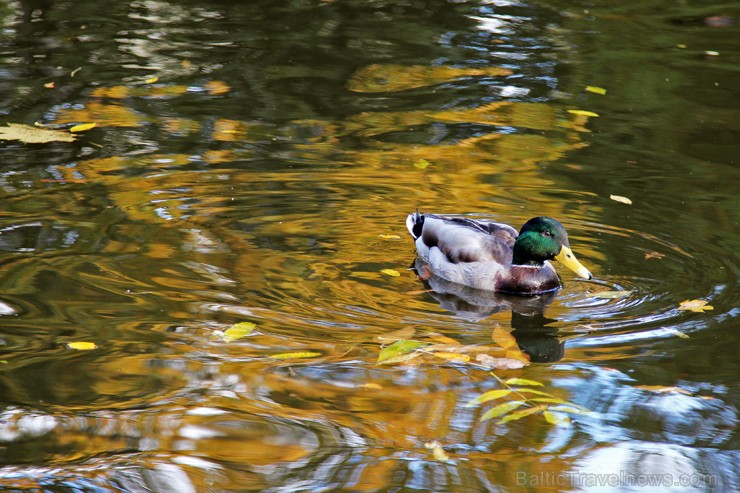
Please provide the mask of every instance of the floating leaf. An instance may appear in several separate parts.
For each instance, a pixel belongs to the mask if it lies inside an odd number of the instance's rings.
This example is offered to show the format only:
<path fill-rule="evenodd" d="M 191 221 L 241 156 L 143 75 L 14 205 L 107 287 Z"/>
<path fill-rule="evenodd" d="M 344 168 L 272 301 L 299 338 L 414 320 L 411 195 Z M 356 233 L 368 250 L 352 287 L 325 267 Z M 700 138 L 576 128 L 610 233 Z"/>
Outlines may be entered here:
<path fill-rule="evenodd" d="M 537 381 L 520 378 L 511 378 L 504 381 L 505 384 L 510 386 L 514 385 L 535 386 L 543 386 L 545 385 Z"/>
<path fill-rule="evenodd" d="M 519 359 L 505 358 L 496 358 L 486 354 L 480 354 L 476 356 L 476 360 L 482 365 L 492 369 L 501 369 L 505 370 L 514 369 L 519 369 L 525 367 L 528 363 Z"/>
<path fill-rule="evenodd" d="M 44 87 L 50 89 L 55 87 L 55 82 L 49 82 L 44 84 Z"/>
<path fill-rule="evenodd" d="M 629 297 L 632 293 L 632 291 L 626 290 L 617 290 L 615 291 L 602 291 L 595 293 L 592 295 L 594 298 L 607 299 L 619 299 Z"/>
<path fill-rule="evenodd" d="M 480 421 L 485 421 L 490 419 L 495 418 L 512 411 L 516 409 L 525 404 L 525 401 L 510 401 L 499 405 L 492 408 L 487 411 L 481 416 Z"/>
<path fill-rule="evenodd" d="M 650 252 L 646 252 L 644 256 L 645 260 L 654 259 L 660 259 L 664 257 L 665 257 L 665 255 L 661 253 L 652 251 Z"/>
<path fill-rule="evenodd" d="M 70 349 L 78 350 L 83 351 L 96 349 L 98 346 L 93 342 L 70 342 L 65 345 Z"/>
<path fill-rule="evenodd" d="M 492 332 L 492 338 L 495 343 L 505 349 L 516 347 L 517 345 L 516 339 L 507 331 L 499 326 L 495 326 Z"/>
<path fill-rule="evenodd" d="M 428 442 L 424 444 L 425 448 L 432 451 L 433 456 L 435 460 L 444 462 L 450 460 L 450 457 L 442 447 L 440 443 L 435 440 L 434 441 Z"/>
<path fill-rule="evenodd" d="M 68 132 L 39 128 L 23 124 L 8 123 L 6 127 L 0 127 L 0 140 L 16 140 L 28 143 L 70 142 L 75 142 L 76 136 Z"/>
<path fill-rule="evenodd" d="M 240 322 L 235 324 L 224 332 L 222 337 L 225 342 L 231 342 L 240 339 L 249 335 L 256 327 L 255 323 L 249 322 Z"/>
<path fill-rule="evenodd" d="M 570 424 L 571 420 L 568 416 L 562 414 L 554 413 L 548 410 L 544 410 L 543 414 L 547 422 L 554 425 L 565 425 Z"/>
<path fill-rule="evenodd" d="M 87 123 L 76 125 L 70 128 L 69 131 L 75 133 L 86 131 L 91 129 L 97 126 L 97 123 L 93 122 L 91 123 Z"/>
<path fill-rule="evenodd" d="M 587 86 L 586 85 L 585 90 L 589 92 L 601 95 L 605 95 L 608 91 L 604 88 L 596 86 Z"/>
<path fill-rule="evenodd" d="M 413 163 L 414 167 L 415 167 L 419 169 L 424 169 L 428 167 L 431 163 L 425 159 L 421 158 L 422 159 L 419 159 Z"/>
<path fill-rule="evenodd" d="M 505 354 L 505 358 L 517 360 L 527 365 L 530 363 L 530 358 L 527 354 L 522 352 L 519 348 L 511 348 L 506 350 Z"/>
<path fill-rule="evenodd" d="M 210 95 L 222 95 L 228 93 L 231 89 L 229 85 L 224 82 L 220 81 L 210 81 L 203 85 Z"/>
<path fill-rule="evenodd" d="M 144 81 L 146 84 L 151 84 L 155 83 L 159 81 L 159 77 L 157 76 L 153 76 L 148 78 Z"/>
<path fill-rule="evenodd" d="M 585 110 L 575 109 L 570 109 L 572 110 L 568 110 L 567 109 L 568 113 L 581 116 L 596 117 L 600 116 L 597 113 Z"/>
<path fill-rule="evenodd" d="M 674 335 L 675 335 L 680 338 L 686 339 L 691 338 L 687 334 L 683 332 L 673 328 L 666 328 L 667 331 Z"/>
<path fill-rule="evenodd" d="M 427 335 L 431 339 L 441 344 L 445 344 L 453 346 L 459 346 L 462 344 L 456 340 L 438 333 L 431 333 Z"/>
<path fill-rule="evenodd" d="M 398 340 L 381 351 L 378 357 L 377 363 L 387 363 L 391 358 L 395 358 L 402 355 L 405 355 L 414 351 L 419 348 L 427 345 L 427 343 L 411 340 Z"/>
<path fill-rule="evenodd" d="M 379 239 L 390 240 L 395 240 L 400 239 L 402 238 L 398 235 L 392 234 L 381 234 L 383 233 L 377 235 Z"/>
<path fill-rule="evenodd" d="M 714 307 L 706 304 L 709 303 L 705 300 L 694 299 L 696 300 L 686 300 L 680 303 L 678 310 L 698 312 L 701 313 L 705 311 L 713 310 Z"/>
<path fill-rule="evenodd" d="M 319 352 L 305 351 L 300 351 L 298 352 L 289 352 L 270 355 L 269 357 L 273 359 L 283 360 L 290 359 L 301 359 L 317 357 L 323 354 Z"/>
<path fill-rule="evenodd" d="M 367 383 L 359 385 L 360 388 L 363 388 L 375 390 L 382 390 L 383 386 L 379 384 L 370 382 L 371 383 Z"/>
<path fill-rule="evenodd" d="M 547 408 L 543 406 L 534 406 L 527 408 L 523 409 L 513 412 L 509 415 L 505 416 L 498 421 L 498 424 L 503 424 L 507 422 L 512 421 L 518 420 L 530 415 L 540 412 Z"/>
<path fill-rule="evenodd" d="M 610 195 L 609 198 L 614 201 L 625 204 L 630 205 L 632 204 L 632 200 L 626 197 L 617 195 Z"/>
<path fill-rule="evenodd" d="M 512 390 L 508 389 L 497 389 L 495 390 L 488 391 L 480 395 L 469 402 L 466 406 L 472 406 L 480 404 L 506 396 L 512 393 Z"/>
<path fill-rule="evenodd" d="M 555 406 L 551 406 L 548 408 L 552 411 L 564 413 L 573 414 L 585 415 L 590 414 L 589 410 L 571 403 L 565 404 Z"/>
<path fill-rule="evenodd" d="M 460 361 L 466 363 L 470 361 L 470 356 L 463 354 L 451 352 L 433 352 L 432 354 L 436 357 L 450 361 Z"/>
<path fill-rule="evenodd" d="M 401 274 L 397 270 L 393 269 L 382 269 L 380 272 L 386 275 L 393 277 L 399 277 Z"/>

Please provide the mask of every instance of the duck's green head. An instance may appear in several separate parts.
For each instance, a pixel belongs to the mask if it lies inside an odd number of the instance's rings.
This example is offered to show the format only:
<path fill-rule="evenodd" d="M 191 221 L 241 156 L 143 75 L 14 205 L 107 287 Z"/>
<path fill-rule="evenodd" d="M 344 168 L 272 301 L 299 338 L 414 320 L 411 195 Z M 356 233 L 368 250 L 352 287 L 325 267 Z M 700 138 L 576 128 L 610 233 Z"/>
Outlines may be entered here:
<path fill-rule="evenodd" d="M 567 232 L 560 222 L 548 217 L 536 217 L 524 224 L 515 243 L 513 251 L 513 265 L 541 265 L 544 261 L 554 259 L 580 276 L 587 279 L 591 279 L 592 275 L 575 257 L 570 248 Z"/>

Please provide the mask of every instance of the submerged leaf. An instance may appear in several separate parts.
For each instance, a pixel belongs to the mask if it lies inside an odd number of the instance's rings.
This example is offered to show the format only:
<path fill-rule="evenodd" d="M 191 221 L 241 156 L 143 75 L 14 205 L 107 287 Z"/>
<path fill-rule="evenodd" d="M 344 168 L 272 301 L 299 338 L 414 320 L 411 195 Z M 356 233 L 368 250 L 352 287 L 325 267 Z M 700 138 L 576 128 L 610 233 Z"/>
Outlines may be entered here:
<path fill-rule="evenodd" d="M 617 290 L 613 291 L 601 291 L 593 294 L 593 298 L 608 299 L 619 299 L 629 297 L 632 293 L 632 291 L 626 290 Z"/>
<path fill-rule="evenodd" d="M 269 356 L 270 358 L 275 359 L 283 360 L 288 359 L 301 359 L 317 357 L 323 354 L 319 352 L 305 351 L 300 351 L 298 352 L 291 352 L 275 354 Z"/>
<path fill-rule="evenodd" d="M 490 409 L 481 416 L 480 421 L 485 421 L 502 415 L 512 411 L 516 409 L 525 404 L 525 401 L 510 401 L 505 403 L 501 404 Z"/>
<path fill-rule="evenodd" d="M 377 362 L 378 363 L 388 362 L 391 358 L 395 358 L 402 355 L 405 355 L 414 351 L 419 348 L 427 345 L 427 343 L 411 340 L 399 340 L 380 351 Z"/>
<path fill-rule="evenodd" d="M 93 342 L 70 342 L 65 345 L 70 349 L 79 350 L 83 351 L 96 349 L 98 346 Z"/>
<path fill-rule="evenodd" d="M 492 369 L 504 369 L 502 370 L 519 369 L 528 365 L 528 363 L 519 359 L 505 358 L 496 358 L 486 354 L 480 354 L 476 356 L 476 360 L 482 365 Z"/>
<path fill-rule="evenodd" d="M 694 299 L 696 300 L 686 300 L 680 303 L 678 310 L 685 311 L 690 311 L 702 313 L 702 312 L 712 310 L 715 308 L 711 305 L 707 305 L 708 302 L 705 300 Z"/>
<path fill-rule="evenodd" d="M 0 140 L 16 140 L 28 143 L 70 142 L 75 142 L 76 136 L 68 132 L 39 128 L 23 124 L 8 123 L 6 127 L 0 127 Z"/>
<path fill-rule="evenodd" d="M 402 274 L 396 270 L 392 269 L 382 269 L 380 272 L 386 275 L 393 277 L 398 277 Z"/>
<path fill-rule="evenodd" d="M 466 406 L 472 406 L 480 404 L 506 396 L 512 393 L 512 390 L 508 389 L 497 389 L 495 390 L 488 391 L 480 395 L 469 402 Z"/>
<path fill-rule="evenodd" d="M 498 421 L 498 424 L 502 424 L 507 422 L 512 421 L 518 420 L 541 411 L 546 408 L 543 406 L 535 406 L 523 409 L 513 412 L 509 415 L 505 416 Z"/>
<path fill-rule="evenodd" d="M 222 337 L 225 342 L 231 342 L 242 338 L 247 336 L 255 329 L 256 325 L 251 322 L 241 322 L 235 324 L 224 332 Z"/>
<path fill-rule="evenodd" d="M 690 391 L 674 386 L 648 385 L 638 385 L 640 386 L 635 386 L 635 388 L 648 391 L 660 393 L 678 393 L 686 395 L 693 395 Z"/>
<path fill-rule="evenodd" d="M 544 410 L 543 414 L 547 422 L 554 425 L 565 425 L 570 424 L 571 420 L 567 415 L 560 414 L 558 413 L 554 413 L 548 410 Z"/>
<path fill-rule="evenodd" d="M 395 342 L 401 340 L 405 340 L 409 339 L 414 336 L 416 330 L 412 327 L 408 327 L 394 331 L 376 335 L 373 340 L 383 343 L 390 343 Z"/>
<path fill-rule="evenodd" d="M 425 159 L 421 158 L 414 162 L 413 166 L 419 169 L 424 169 L 428 167 L 431 163 Z"/>
<path fill-rule="evenodd" d="M 425 448 L 426 448 L 432 451 L 432 454 L 435 460 L 443 462 L 450 460 L 450 457 L 442 447 L 440 443 L 435 440 L 424 444 Z"/>
<path fill-rule="evenodd" d="M 586 86 L 585 89 L 588 93 L 589 92 L 601 95 L 605 95 L 608 91 L 604 88 L 596 86 Z"/>
<path fill-rule="evenodd" d="M 451 352 L 433 352 L 432 354 L 437 357 L 450 361 L 459 361 L 467 363 L 471 360 L 470 356 L 463 354 Z"/>

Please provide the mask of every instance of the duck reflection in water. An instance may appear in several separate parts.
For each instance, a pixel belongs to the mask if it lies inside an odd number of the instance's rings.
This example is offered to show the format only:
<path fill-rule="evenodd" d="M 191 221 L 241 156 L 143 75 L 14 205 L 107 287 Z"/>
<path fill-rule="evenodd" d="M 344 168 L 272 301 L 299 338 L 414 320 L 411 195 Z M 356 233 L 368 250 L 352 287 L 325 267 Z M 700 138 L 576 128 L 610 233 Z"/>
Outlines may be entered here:
<path fill-rule="evenodd" d="M 563 344 L 556 338 L 556 330 L 546 326 L 554 321 L 543 316 L 544 308 L 550 303 L 561 286 L 560 279 L 550 261 L 554 259 L 583 278 L 591 279 L 592 275 L 576 258 L 570 248 L 567 232 L 558 221 L 547 217 L 536 217 L 526 222 L 519 232 L 505 224 L 462 217 L 441 216 L 416 212 L 409 215 L 406 221 L 407 228 L 414 240 L 418 257 L 414 266 L 421 279 L 425 282 L 442 307 L 466 317 L 483 318 L 502 310 L 512 310 L 512 326 L 521 349 L 537 362 L 556 361 L 563 357 Z"/>

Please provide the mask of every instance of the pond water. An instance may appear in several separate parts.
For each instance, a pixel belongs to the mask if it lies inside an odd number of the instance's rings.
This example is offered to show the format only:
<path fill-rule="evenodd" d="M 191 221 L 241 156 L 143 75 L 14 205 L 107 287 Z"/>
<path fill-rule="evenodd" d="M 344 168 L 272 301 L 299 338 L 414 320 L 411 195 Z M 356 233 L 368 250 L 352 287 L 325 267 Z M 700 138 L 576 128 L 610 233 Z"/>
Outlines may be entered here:
<path fill-rule="evenodd" d="M 736 491 L 740 476 L 738 291 L 740 112 L 740 6 L 722 2 L 406 1 L 297 0 L 289 2 L 27 0 L 0 3 L 1 122 L 69 129 L 73 124 L 97 123 L 74 142 L 32 144 L 4 139 L 0 147 L 0 484 L 3 491 L 103 492 L 298 491 Z M 549 215 L 566 225 L 574 252 L 596 277 L 585 282 L 558 266 L 564 287 L 551 297 L 530 298 L 440 293 L 410 270 L 416 254 L 404 220 L 415 209 L 502 221 L 519 228 L 530 216 Z M 490 370 L 457 357 L 424 355 L 405 362 L 378 365 L 379 352 L 397 338 L 491 351 L 496 327 L 512 334 L 532 361 L 520 368 Z M 556 425 L 539 413 L 513 421 L 480 418 L 499 401 L 467 405 L 511 377 L 537 381 L 540 389 L 587 413 L 555 413 Z M 227 330 L 240 321 L 254 325 L 251 334 L 229 338 Z M 687 300 L 706 301 L 697 311 L 678 309 Z"/>

